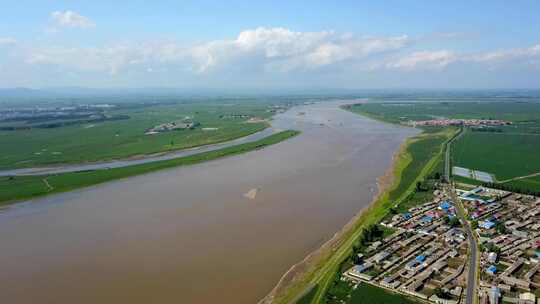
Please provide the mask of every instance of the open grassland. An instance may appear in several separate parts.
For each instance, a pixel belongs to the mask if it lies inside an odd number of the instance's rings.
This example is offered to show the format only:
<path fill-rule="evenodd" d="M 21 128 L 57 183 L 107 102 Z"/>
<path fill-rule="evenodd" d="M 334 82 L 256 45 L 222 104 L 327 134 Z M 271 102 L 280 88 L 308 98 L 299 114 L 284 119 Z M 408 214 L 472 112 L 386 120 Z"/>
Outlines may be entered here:
<path fill-rule="evenodd" d="M 379 195 L 374 203 L 364 210 L 347 225 L 338 236 L 335 242 L 324 246 L 303 264 L 305 271 L 296 275 L 286 288 L 277 291 L 272 302 L 276 303 L 290 303 L 296 300 L 296 303 L 325 303 L 326 295 L 328 291 L 333 285 L 342 265 L 346 262 L 363 229 L 382 220 L 390 211 L 409 199 L 414 194 L 416 183 L 422 180 L 438 168 L 443 154 L 443 143 L 453 136 L 455 129 L 446 129 L 436 133 L 423 133 L 408 140 L 396 155 L 392 170 L 387 173 L 393 176 L 392 184 Z M 304 293 L 310 286 L 317 286 L 314 290 Z M 303 298 L 297 299 L 298 294 L 304 294 Z"/>
<path fill-rule="evenodd" d="M 190 165 L 223 157 L 239 154 L 269 146 L 285 140 L 298 134 L 300 132 L 290 130 L 277 133 L 257 141 L 229 147 L 213 151 L 201 153 L 181 158 L 119 168 L 110 169 L 38 176 L 0 177 L 0 206 L 21 200 L 60 192 L 64 192 L 105 182 L 113 180 L 142 174 L 163 169 L 179 166 Z"/>
<path fill-rule="evenodd" d="M 0 131 L 0 146 L 3 150 L 0 154 L 0 169 L 40 166 L 62 163 L 78 163 L 123 158 L 138 155 L 182 149 L 231 140 L 262 130 L 268 126 L 266 122 L 246 123 L 247 118 L 237 116 L 244 115 L 251 117 L 269 118 L 272 113 L 266 112 L 267 104 L 263 103 L 213 104 L 180 103 L 174 104 L 149 105 L 129 107 L 124 105 L 117 109 L 107 110 L 106 115 L 128 115 L 129 119 L 70 125 L 56 128 L 12 131 Z M 180 130 L 145 136 L 145 130 L 162 123 L 182 120 L 188 116 L 201 124 L 193 130 Z"/>
<path fill-rule="evenodd" d="M 476 132 L 466 131 L 464 135 L 453 145 L 453 164 L 457 166 L 484 171 L 495 175 L 498 181 L 501 181 L 534 173 L 540 172 L 540 136 L 532 134 L 512 134 L 498 133 Z"/>

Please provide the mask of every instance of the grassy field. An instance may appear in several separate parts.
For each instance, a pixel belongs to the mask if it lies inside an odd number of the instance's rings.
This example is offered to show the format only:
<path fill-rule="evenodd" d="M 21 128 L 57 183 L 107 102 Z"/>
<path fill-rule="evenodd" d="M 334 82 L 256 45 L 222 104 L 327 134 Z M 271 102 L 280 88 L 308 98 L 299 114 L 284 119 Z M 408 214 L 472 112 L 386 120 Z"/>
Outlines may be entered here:
<path fill-rule="evenodd" d="M 307 266 L 307 270 L 280 294 L 276 295 L 274 303 L 290 303 L 295 296 L 302 293 L 309 286 L 318 286 L 314 295 L 311 291 L 296 303 L 324 303 L 327 291 L 335 284 L 337 275 L 341 269 L 341 265 L 350 257 L 351 251 L 363 229 L 382 220 L 392 209 L 406 201 L 414 194 L 416 183 L 424 179 L 438 168 L 443 154 L 442 143 L 454 134 L 454 130 L 446 129 L 439 132 L 423 133 L 410 139 L 403 145 L 394 162 L 393 171 L 394 179 L 391 186 L 372 204 L 359 216 L 355 219 L 353 225 L 341 233 L 339 242 L 331 248 L 326 248 Z"/>
<path fill-rule="evenodd" d="M 392 293 L 380 288 L 367 284 L 360 284 L 352 293 L 348 304 L 411 304 L 416 302 L 402 295 Z"/>
<path fill-rule="evenodd" d="M 497 133 L 475 132 L 467 131 L 455 144 L 453 148 L 453 163 L 458 166 L 484 171 L 495 174 L 498 181 L 540 172 L 540 136 L 531 134 L 526 135 L 516 134 Z"/>
<path fill-rule="evenodd" d="M 13 131 L 0 131 L 0 145 L 2 149 L 0 156 L 0 169 L 40 166 L 58 163 L 78 163 L 128 157 L 128 156 L 181 149 L 220 142 L 248 135 L 266 128 L 268 124 L 263 122 L 255 123 L 246 123 L 247 118 L 243 117 L 234 118 L 230 115 L 246 115 L 252 117 L 268 118 L 272 115 L 267 110 L 268 103 L 243 103 L 226 104 L 208 103 L 186 103 L 130 106 L 122 105 L 117 109 L 107 110 L 107 115 L 129 115 L 129 119 L 96 123 L 80 124 L 49 129 L 37 129 Z M 145 130 L 159 124 L 183 119 L 189 117 L 200 123 L 200 126 L 192 130 L 173 131 L 154 135 L 145 135 Z"/>
<path fill-rule="evenodd" d="M 257 141 L 229 147 L 213 151 L 201 153 L 181 158 L 119 168 L 104 170 L 88 171 L 50 175 L 34 176 L 0 177 L 0 206 L 5 205 L 20 200 L 56 193 L 68 191 L 101 183 L 116 179 L 133 176 L 168 168 L 179 166 L 190 165 L 223 157 L 234 155 L 262 148 L 285 140 L 298 134 L 297 131 L 288 130 L 277 133 Z"/>

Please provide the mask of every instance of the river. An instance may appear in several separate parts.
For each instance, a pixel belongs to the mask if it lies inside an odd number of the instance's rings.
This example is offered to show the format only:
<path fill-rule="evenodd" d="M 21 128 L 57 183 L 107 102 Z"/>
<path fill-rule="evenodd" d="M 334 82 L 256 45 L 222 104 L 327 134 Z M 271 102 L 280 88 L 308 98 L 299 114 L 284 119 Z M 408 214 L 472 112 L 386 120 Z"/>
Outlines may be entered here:
<path fill-rule="evenodd" d="M 272 124 L 274 129 L 298 129 L 301 134 L 289 140 L 260 150 L 190 166 L 169 169 L 18 204 L 0 214 L 0 298 L 2 303 L 112 303 L 255 303 L 269 292 L 287 269 L 326 241 L 358 212 L 369 204 L 377 191 L 376 179 L 390 166 L 392 157 L 404 139 L 416 133 L 414 129 L 384 124 L 340 109 L 341 101 L 298 106 L 276 116 Z"/>

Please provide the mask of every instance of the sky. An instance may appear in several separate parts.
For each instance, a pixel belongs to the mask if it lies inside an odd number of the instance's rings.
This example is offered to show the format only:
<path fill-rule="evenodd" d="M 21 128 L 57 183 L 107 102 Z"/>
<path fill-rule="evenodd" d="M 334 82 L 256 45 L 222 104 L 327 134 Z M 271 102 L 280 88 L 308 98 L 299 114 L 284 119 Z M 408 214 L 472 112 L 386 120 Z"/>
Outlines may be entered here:
<path fill-rule="evenodd" d="M 540 89 L 540 1 L 441 1 L 280 1 L 137 1 L 95 1 L 0 0 L 0 88 L 20 87 L 41 88 L 55 87 L 138 88 L 142 87 L 207 88 L 328 88 L 367 89 L 402 88 L 523 88 Z"/>

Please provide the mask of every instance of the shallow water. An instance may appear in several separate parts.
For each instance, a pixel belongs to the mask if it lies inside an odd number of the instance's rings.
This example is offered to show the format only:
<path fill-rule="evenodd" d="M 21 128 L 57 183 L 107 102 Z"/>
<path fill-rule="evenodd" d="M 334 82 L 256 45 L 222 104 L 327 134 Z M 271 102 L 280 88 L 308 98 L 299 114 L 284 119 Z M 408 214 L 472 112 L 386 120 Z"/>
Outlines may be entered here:
<path fill-rule="evenodd" d="M 16 205 L 0 215 L 0 299 L 4 303 L 254 303 L 270 291 L 285 271 L 327 240 L 361 209 L 369 204 L 377 190 L 376 180 L 389 166 L 394 152 L 406 137 L 415 134 L 415 130 L 381 123 L 338 109 L 339 101 L 296 107 L 276 117 L 273 126 L 277 129 L 293 128 L 303 131 L 299 136 L 265 149 L 192 166 L 175 168 Z M 255 195 L 244 195 L 255 189 Z"/>

